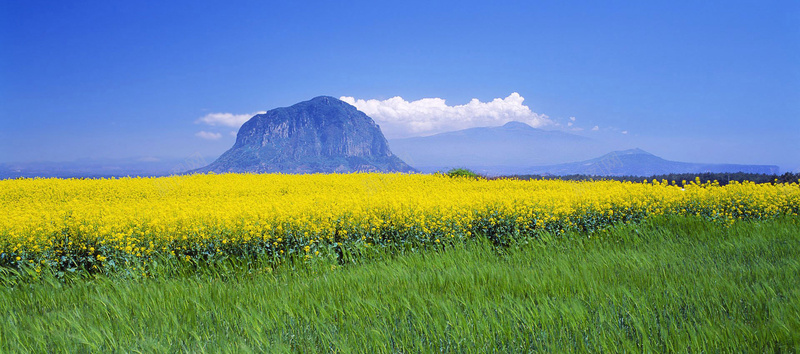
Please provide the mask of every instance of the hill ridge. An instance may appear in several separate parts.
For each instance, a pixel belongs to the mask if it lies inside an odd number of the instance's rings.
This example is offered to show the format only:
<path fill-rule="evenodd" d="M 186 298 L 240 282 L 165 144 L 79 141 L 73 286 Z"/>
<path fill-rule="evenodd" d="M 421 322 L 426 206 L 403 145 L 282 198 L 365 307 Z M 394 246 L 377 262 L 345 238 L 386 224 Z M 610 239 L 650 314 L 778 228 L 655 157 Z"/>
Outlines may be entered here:
<path fill-rule="evenodd" d="M 614 151 L 596 158 L 575 162 L 544 166 L 529 167 L 525 173 L 536 174 L 567 175 L 625 176 L 646 176 L 682 173 L 717 173 L 738 172 L 762 174 L 777 174 L 779 170 L 778 166 L 766 165 L 724 164 L 679 162 L 667 160 L 638 148 Z"/>

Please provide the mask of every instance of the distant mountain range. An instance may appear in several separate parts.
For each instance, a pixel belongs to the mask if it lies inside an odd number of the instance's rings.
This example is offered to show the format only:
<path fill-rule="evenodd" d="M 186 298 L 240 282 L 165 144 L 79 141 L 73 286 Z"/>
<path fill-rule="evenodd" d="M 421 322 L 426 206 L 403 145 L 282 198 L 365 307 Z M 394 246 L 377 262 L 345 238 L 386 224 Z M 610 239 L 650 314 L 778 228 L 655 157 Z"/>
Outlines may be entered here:
<path fill-rule="evenodd" d="M 692 163 L 669 161 L 639 149 L 616 151 L 597 157 L 602 152 L 613 150 L 610 145 L 585 137 L 565 132 L 538 129 L 521 122 L 510 122 L 500 127 L 479 127 L 427 136 L 386 141 L 378 125 L 372 119 L 352 106 L 333 97 L 321 96 L 289 107 L 277 108 L 253 117 L 240 128 L 234 146 L 210 164 L 202 157 L 196 156 L 180 160 L 161 160 L 153 158 L 113 160 L 85 160 L 67 163 L 30 163 L 0 164 L 0 178 L 35 177 L 96 177 L 159 176 L 175 174 L 212 172 L 285 173 L 412 172 L 416 170 L 427 173 L 455 168 L 468 168 L 488 176 L 533 174 L 550 175 L 645 176 L 675 173 L 738 172 L 765 174 L 778 174 L 778 166 Z"/>
<path fill-rule="evenodd" d="M 539 174 L 562 175 L 578 174 L 604 176 L 648 176 L 673 173 L 735 172 L 774 174 L 779 172 L 778 166 L 693 163 L 668 161 L 639 149 L 616 151 L 597 158 L 598 153 L 612 150 L 612 146 L 589 138 L 564 132 L 538 129 L 521 122 L 510 122 L 502 126 L 473 128 L 429 136 L 390 140 L 390 145 L 395 153 L 416 168 L 423 172 L 447 171 L 452 168 L 467 168 L 483 174 L 492 176 L 522 174 Z M 568 163 L 563 161 L 580 161 Z"/>
<path fill-rule="evenodd" d="M 484 173 L 497 174 L 520 172 L 520 168 L 530 166 L 560 163 L 597 157 L 596 151 L 609 151 L 600 142 L 581 136 L 560 131 L 538 129 L 521 122 L 510 122 L 500 127 L 480 127 L 437 134 L 431 136 L 389 140 L 392 151 L 404 160 L 422 172 L 433 172 L 458 167 L 466 167 L 479 170 Z"/>
<path fill-rule="evenodd" d="M 779 170 L 778 166 L 762 165 L 714 164 L 676 162 L 663 159 L 640 149 L 631 149 L 629 150 L 611 152 L 600 157 L 579 162 L 543 166 L 531 167 L 524 170 L 522 174 L 579 175 L 614 176 L 649 176 L 676 173 L 702 173 L 709 172 L 713 173 L 740 172 L 762 174 L 777 174 Z"/>
<path fill-rule="evenodd" d="M 189 173 L 217 172 L 256 173 L 338 173 L 361 172 L 414 172 L 413 168 L 394 155 L 390 150 L 387 142 L 378 125 L 368 116 L 351 105 L 333 97 L 321 96 L 289 107 L 277 108 L 251 118 L 239 129 L 235 145 L 208 166 L 194 170 Z"/>

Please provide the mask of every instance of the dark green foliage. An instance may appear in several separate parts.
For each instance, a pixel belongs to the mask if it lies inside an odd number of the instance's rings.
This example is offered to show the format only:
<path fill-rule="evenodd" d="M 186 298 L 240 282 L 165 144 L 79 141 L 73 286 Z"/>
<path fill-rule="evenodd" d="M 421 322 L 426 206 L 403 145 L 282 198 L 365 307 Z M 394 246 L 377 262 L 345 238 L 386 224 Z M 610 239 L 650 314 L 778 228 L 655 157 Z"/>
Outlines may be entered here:
<path fill-rule="evenodd" d="M 460 177 L 477 178 L 481 177 L 481 176 L 474 172 L 468 169 L 462 168 L 455 168 L 450 170 L 446 173 L 446 174 L 451 177 Z"/>

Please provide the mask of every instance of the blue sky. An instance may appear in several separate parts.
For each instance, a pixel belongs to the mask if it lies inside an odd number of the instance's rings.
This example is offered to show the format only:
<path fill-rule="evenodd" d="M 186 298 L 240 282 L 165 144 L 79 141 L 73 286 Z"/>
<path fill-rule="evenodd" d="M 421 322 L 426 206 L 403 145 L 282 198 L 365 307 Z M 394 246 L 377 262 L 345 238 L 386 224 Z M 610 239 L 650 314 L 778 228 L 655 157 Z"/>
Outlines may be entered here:
<path fill-rule="evenodd" d="M 585 129 L 578 134 L 595 134 L 678 161 L 777 164 L 785 170 L 800 169 L 800 31 L 800 2 L 760 1 L 678 2 L 501 2 L 401 2 L 181 1 L 153 2 L 77 1 L 10 1 L 0 5 L 0 162 L 144 157 L 177 158 L 198 154 L 214 157 L 233 145 L 229 130 L 197 122 L 212 113 L 248 114 L 288 105 L 322 95 L 381 101 L 398 96 L 409 103 L 425 98 L 441 98 L 450 106 L 465 105 L 474 98 L 484 103 L 518 93 L 532 112 L 548 117 L 551 129 Z M 199 130 L 220 136 L 215 141 L 198 137 Z"/>

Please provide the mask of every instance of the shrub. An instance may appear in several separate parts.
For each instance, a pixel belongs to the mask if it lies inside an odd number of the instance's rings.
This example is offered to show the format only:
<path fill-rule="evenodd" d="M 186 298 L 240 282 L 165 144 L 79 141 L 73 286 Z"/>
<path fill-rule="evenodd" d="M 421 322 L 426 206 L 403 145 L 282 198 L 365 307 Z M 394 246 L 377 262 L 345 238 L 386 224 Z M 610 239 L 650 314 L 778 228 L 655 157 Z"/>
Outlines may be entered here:
<path fill-rule="evenodd" d="M 455 168 L 448 171 L 447 174 L 450 177 L 460 177 L 477 178 L 481 177 L 481 176 L 474 172 L 468 169 L 462 168 Z"/>

